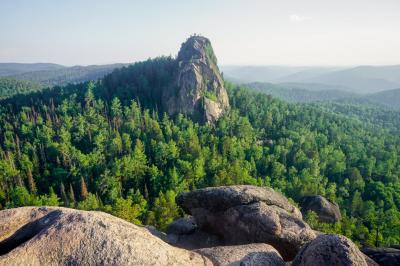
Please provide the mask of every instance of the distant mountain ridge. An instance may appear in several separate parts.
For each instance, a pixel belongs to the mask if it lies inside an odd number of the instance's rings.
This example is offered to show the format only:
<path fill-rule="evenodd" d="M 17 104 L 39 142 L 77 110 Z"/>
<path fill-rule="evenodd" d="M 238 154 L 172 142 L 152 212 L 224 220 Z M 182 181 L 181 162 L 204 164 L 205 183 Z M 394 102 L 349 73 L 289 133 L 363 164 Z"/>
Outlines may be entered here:
<path fill-rule="evenodd" d="M 399 109 L 400 107 L 400 88 L 397 89 L 389 90 L 372 94 L 369 95 L 365 97 L 368 101 L 379 104 L 384 105 L 388 107 Z"/>
<path fill-rule="evenodd" d="M 129 65 L 127 64 L 93 65 L 85 66 L 75 66 L 69 67 L 61 65 L 48 63 L 35 63 L 31 64 L 17 63 L 0 63 L 0 98 L 8 97 L 20 93 L 26 93 L 39 90 L 46 87 L 63 86 L 71 83 L 73 84 L 100 79 L 109 74 L 114 70 Z"/>
<path fill-rule="evenodd" d="M 392 108 L 400 108 L 400 64 L 391 66 L 362 66 L 346 68 L 340 67 L 316 67 L 266 66 L 221 66 L 225 79 L 238 83 L 246 83 L 251 88 L 291 102 L 305 103 L 323 101 L 334 101 L 344 99 L 351 99 L 358 102 L 376 104 Z M 30 64 L 20 63 L 0 63 L 0 75 L 3 79 L 1 82 L 0 97 L 7 97 L 19 93 L 25 93 L 38 90 L 45 87 L 60 86 L 101 79 L 114 70 L 129 65 L 123 64 L 77 66 L 69 67 L 57 64 L 47 63 L 34 63 Z"/>
<path fill-rule="evenodd" d="M 29 93 L 40 90 L 42 87 L 39 85 L 35 83 L 28 81 L 22 80 L 18 80 L 11 78 L 4 77 L 0 77 L 0 99 L 15 95 L 16 94 L 24 94 Z"/>
<path fill-rule="evenodd" d="M 99 65 L 79 66 L 65 67 L 53 69 L 47 69 L 22 73 L 10 76 L 18 80 L 25 80 L 40 84 L 44 86 L 60 86 L 65 85 L 69 83 L 78 83 L 87 81 L 92 80 L 96 80 L 101 78 L 110 73 L 111 73 L 114 69 L 129 65 L 127 64 L 112 64 L 108 65 Z"/>
<path fill-rule="evenodd" d="M 65 68 L 67 67 L 61 65 L 49 63 L 0 63 L 0 77 L 16 75 L 23 73 L 30 72 L 48 70 L 53 70 Z"/>
<path fill-rule="evenodd" d="M 297 103 L 303 103 L 326 102 L 330 101 L 341 102 L 343 101 L 362 105 L 387 107 L 395 109 L 400 109 L 400 88 L 386 91 L 362 95 L 342 90 L 338 87 L 320 84 L 308 84 L 286 83 L 278 84 L 255 82 L 244 84 L 248 87 L 256 91 L 265 93 L 288 102 Z M 320 85 L 321 86 L 326 89 L 321 89 Z"/>
<path fill-rule="evenodd" d="M 359 95 L 342 90 L 341 90 L 334 86 L 329 86 L 325 89 L 320 89 L 321 84 L 305 84 L 287 83 L 277 84 L 256 82 L 254 83 L 250 83 L 244 84 L 248 87 L 254 90 L 265 93 L 289 102 L 296 103 L 308 103 L 313 102 L 328 101 L 351 98 L 355 98 L 359 97 Z"/>
<path fill-rule="evenodd" d="M 335 86 L 339 87 L 343 90 L 354 93 L 365 94 L 374 93 L 386 90 L 400 88 L 400 65 L 395 65 L 391 66 L 362 66 L 343 68 L 345 67 L 307 67 L 263 66 L 231 66 L 221 67 L 226 78 L 238 82 L 248 83 L 253 82 L 286 83 L 315 83 L 327 86 Z M 324 89 L 322 85 L 320 89 Z"/>

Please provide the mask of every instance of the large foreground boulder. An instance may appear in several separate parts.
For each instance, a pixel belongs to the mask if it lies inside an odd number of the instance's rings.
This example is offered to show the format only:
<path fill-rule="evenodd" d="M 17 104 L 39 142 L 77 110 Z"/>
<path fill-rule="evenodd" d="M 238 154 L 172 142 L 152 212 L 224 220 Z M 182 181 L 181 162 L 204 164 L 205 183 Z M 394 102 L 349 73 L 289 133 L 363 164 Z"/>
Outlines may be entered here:
<path fill-rule="evenodd" d="M 180 193 L 176 200 L 178 205 L 180 205 L 185 211 L 190 212 L 191 209 L 199 208 L 203 208 L 213 212 L 226 210 L 239 205 L 246 205 L 257 202 L 264 202 L 269 205 L 274 205 L 285 210 L 294 216 L 300 218 L 302 217 L 300 211 L 289 202 L 288 199 L 281 194 L 268 187 L 260 187 L 248 185 L 238 185 L 234 186 L 230 186 L 210 187 L 189 192 Z"/>
<path fill-rule="evenodd" d="M 176 201 L 183 209 L 194 217 L 198 227 L 202 230 L 215 234 L 221 237 L 225 245 L 233 245 L 255 243 L 266 243 L 271 245 L 276 248 L 285 260 L 289 260 L 293 259 L 297 252 L 304 244 L 316 237 L 314 231 L 302 220 L 302 216 L 299 210 L 294 206 L 281 194 L 270 188 L 264 188 L 252 186 L 243 185 L 239 186 L 211 187 L 181 194 L 177 197 Z"/>
<path fill-rule="evenodd" d="M 362 252 L 379 264 L 381 266 L 385 266 L 400 265 L 400 249 L 396 247 L 378 248 L 369 248 L 367 247 L 362 249 Z"/>
<path fill-rule="evenodd" d="M 259 244 L 253 244 L 230 246 L 221 246 L 196 250 L 199 253 L 207 257 L 217 266 L 242 266 L 246 265 L 279 266 L 284 266 L 285 263 L 280 255 L 276 249 L 271 246 L 267 244 L 257 243 Z"/>
<path fill-rule="evenodd" d="M 378 266 L 377 264 L 362 253 L 352 241 L 343 236 L 328 234 L 321 234 L 311 242 L 305 245 L 297 255 L 293 261 L 291 266 L 307 266 L 309 265 L 316 266 Z"/>
<path fill-rule="evenodd" d="M 309 196 L 303 197 L 300 203 L 302 213 L 304 215 L 309 211 L 314 211 L 317 215 L 319 221 L 326 223 L 333 223 L 337 222 L 341 220 L 341 215 L 339 207 L 337 203 L 332 202 L 325 198 L 321 196 L 317 195 L 318 196 Z"/>
<path fill-rule="evenodd" d="M 193 252 L 173 247 L 151 234 L 146 228 L 140 227 L 104 213 L 98 212 L 90 212 L 61 208 L 44 207 L 40 208 L 34 207 L 25 207 L 0 211 L 0 265 L 212 265 L 210 261 L 203 256 Z"/>

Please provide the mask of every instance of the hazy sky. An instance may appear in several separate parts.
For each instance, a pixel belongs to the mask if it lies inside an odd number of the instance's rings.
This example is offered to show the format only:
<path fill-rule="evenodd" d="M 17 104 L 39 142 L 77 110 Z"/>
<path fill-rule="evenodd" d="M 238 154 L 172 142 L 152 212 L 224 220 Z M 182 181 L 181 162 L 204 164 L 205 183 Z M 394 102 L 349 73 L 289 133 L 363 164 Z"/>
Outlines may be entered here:
<path fill-rule="evenodd" d="M 225 0 L 143 0 L 139 1 L 129 0 L 0 0 L 0 62 L 51 62 L 69 65 L 82 64 L 99 64 L 119 62 L 131 62 L 161 55 L 176 55 L 181 43 L 192 33 L 198 33 L 210 38 L 220 64 L 293 65 L 367 65 L 400 64 L 400 0 Z"/>

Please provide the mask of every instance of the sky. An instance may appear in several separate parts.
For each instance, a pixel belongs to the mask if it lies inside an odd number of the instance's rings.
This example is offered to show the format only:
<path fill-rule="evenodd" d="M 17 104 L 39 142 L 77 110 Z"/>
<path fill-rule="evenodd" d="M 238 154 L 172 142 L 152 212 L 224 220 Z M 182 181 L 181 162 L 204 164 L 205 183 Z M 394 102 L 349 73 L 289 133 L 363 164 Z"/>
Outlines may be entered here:
<path fill-rule="evenodd" d="M 162 55 L 176 55 L 182 42 L 194 33 L 208 37 L 211 41 L 220 65 L 316 65 L 320 66 L 357 65 L 389 65 L 400 64 L 400 0 L 200 0 L 140 0 L 0 0 L 0 62 L 48 62 L 69 65 L 81 65 L 135 62 Z"/>

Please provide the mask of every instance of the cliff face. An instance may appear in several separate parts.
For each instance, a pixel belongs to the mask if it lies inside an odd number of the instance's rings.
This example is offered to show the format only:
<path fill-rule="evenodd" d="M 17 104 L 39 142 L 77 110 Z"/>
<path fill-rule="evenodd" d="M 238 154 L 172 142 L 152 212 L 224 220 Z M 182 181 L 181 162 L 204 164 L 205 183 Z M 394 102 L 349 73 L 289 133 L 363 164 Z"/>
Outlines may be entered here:
<path fill-rule="evenodd" d="M 210 42 L 207 38 L 200 36 L 192 36 L 183 44 L 178 54 L 177 60 L 178 70 L 172 88 L 165 90 L 163 95 L 164 101 L 164 109 L 171 115 L 179 113 L 184 113 L 201 123 L 215 123 L 229 107 L 229 101 L 227 93 L 225 89 L 223 80 L 218 68 L 216 56 L 215 56 Z"/>

